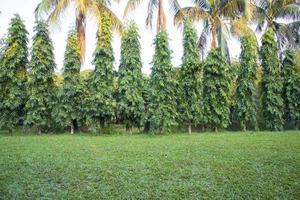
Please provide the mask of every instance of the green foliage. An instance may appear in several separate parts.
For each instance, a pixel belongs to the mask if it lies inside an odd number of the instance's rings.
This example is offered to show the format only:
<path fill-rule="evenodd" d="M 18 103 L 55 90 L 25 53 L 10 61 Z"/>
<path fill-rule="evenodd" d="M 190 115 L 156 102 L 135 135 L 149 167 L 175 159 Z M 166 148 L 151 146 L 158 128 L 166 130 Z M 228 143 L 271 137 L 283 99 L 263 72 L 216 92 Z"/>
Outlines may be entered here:
<path fill-rule="evenodd" d="M 296 65 L 295 54 L 291 50 L 287 50 L 285 53 L 285 57 L 283 61 L 282 72 L 282 73 L 284 80 L 283 89 L 284 111 L 284 118 L 287 125 L 291 125 L 293 129 L 294 128 L 300 128 L 300 72 L 296 70 Z"/>
<path fill-rule="evenodd" d="M 81 67 L 80 58 L 80 51 L 77 34 L 75 31 L 70 31 L 68 36 L 66 49 L 64 56 L 64 64 L 62 76 L 63 76 L 63 82 L 58 94 L 59 103 L 57 105 L 59 106 L 59 110 L 57 114 L 58 115 L 58 119 L 63 126 L 69 125 L 73 126 L 81 118 L 82 114 L 81 84 L 80 83 L 80 65 Z"/>
<path fill-rule="evenodd" d="M 41 129 L 50 128 L 53 120 L 51 114 L 52 114 L 52 110 L 55 105 L 55 88 L 54 84 L 53 75 L 55 67 L 55 61 L 53 51 L 52 41 L 51 41 L 46 23 L 38 21 L 34 27 L 35 35 L 33 38 L 33 44 L 29 66 L 30 71 L 28 81 L 28 94 L 29 92 L 28 100 L 26 104 L 26 108 L 27 112 L 26 119 L 27 123 L 36 127 L 41 130 Z"/>
<path fill-rule="evenodd" d="M 241 64 L 239 75 L 237 80 L 236 103 L 235 110 L 236 118 L 240 126 L 243 130 L 250 129 L 258 129 L 256 114 L 257 116 L 257 93 L 255 83 L 256 77 L 257 63 L 258 57 L 256 37 L 253 35 L 242 36 L 242 44 L 240 58 L 240 66 Z"/>
<path fill-rule="evenodd" d="M 274 37 L 274 32 L 270 27 L 263 36 L 262 40 L 262 44 L 260 54 L 263 71 L 262 84 L 262 104 L 263 114 L 266 126 L 267 129 L 272 130 L 282 130 L 283 126 L 283 108 L 282 89 L 283 85 L 278 54 L 276 43 Z"/>
<path fill-rule="evenodd" d="M 173 71 L 171 61 L 171 51 L 169 47 L 168 38 L 168 33 L 164 30 L 159 31 L 157 34 L 154 42 L 155 46 L 155 52 L 152 63 L 153 65 L 151 76 L 149 84 L 149 93 L 150 91 L 149 100 L 149 120 L 152 131 L 165 132 L 169 132 L 171 127 L 177 124 L 177 112 L 175 92 L 175 82 L 173 78 Z"/>
<path fill-rule="evenodd" d="M 105 14 L 102 18 L 100 33 L 98 33 L 98 40 L 96 48 L 94 54 L 94 58 L 93 62 L 95 69 L 90 78 L 90 83 L 89 88 L 90 92 L 88 110 L 87 115 L 89 118 L 89 122 L 92 126 L 97 127 L 100 125 L 102 126 L 106 123 L 110 122 L 114 114 L 115 102 L 113 98 L 113 91 L 114 93 L 113 84 L 113 63 L 114 59 L 112 46 L 111 44 L 112 36 L 109 17 L 108 18 Z"/>
<path fill-rule="evenodd" d="M 230 85 L 231 87 L 230 80 L 230 76 L 229 67 L 227 62 L 224 56 L 219 48 L 212 50 L 208 55 L 204 68 L 203 77 L 203 105 L 204 109 L 203 113 L 204 120 L 208 126 L 216 130 L 216 131 L 220 128 L 226 128 L 229 124 L 229 99 Z"/>
<path fill-rule="evenodd" d="M 15 15 L 10 22 L 10 26 L 8 30 L 8 35 L 5 43 L 0 65 L 0 127 L 11 129 L 15 126 L 24 115 L 24 107 L 26 99 L 26 84 L 27 74 L 26 69 L 28 52 L 27 45 L 28 42 L 27 33 L 25 26 L 19 15 Z"/>
<path fill-rule="evenodd" d="M 182 64 L 180 76 L 180 85 L 182 89 L 183 94 L 180 94 L 181 100 L 179 106 L 181 111 L 181 115 L 182 121 L 191 124 L 197 125 L 201 120 L 201 92 L 202 88 L 201 86 L 202 80 L 202 76 L 200 66 L 200 62 L 198 53 L 197 40 L 197 33 L 190 21 L 186 21 L 184 29 L 183 45 L 184 49 L 182 60 Z"/>
<path fill-rule="evenodd" d="M 119 85 L 118 92 L 118 111 L 122 119 L 125 123 L 128 128 L 134 125 L 140 126 L 141 124 L 144 113 L 144 100 L 142 95 L 143 89 L 143 79 L 141 69 L 142 67 L 141 54 L 140 50 L 141 48 L 139 40 L 140 36 L 139 37 L 137 26 L 132 22 L 124 33 L 123 33 L 121 45 L 121 58 L 119 70 L 118 85 Z"/>

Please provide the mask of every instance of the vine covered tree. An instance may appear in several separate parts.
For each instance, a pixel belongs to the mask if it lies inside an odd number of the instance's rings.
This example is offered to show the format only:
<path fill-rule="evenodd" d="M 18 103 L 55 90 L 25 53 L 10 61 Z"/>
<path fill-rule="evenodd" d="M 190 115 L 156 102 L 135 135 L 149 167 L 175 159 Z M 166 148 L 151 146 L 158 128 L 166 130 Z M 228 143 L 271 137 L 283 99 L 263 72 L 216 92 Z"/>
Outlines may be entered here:
<path fill-rule="evenodd" d="M 263 72 L 262 83 L 262 106 L 263 116 L 265 120 L 266 128 L 272 130 L 282 130 L 283 126 L 283 101 L 282 97 L 283 81 L 281 75 L 280 64 L 278 56 L 277 46 L 274 37 L 275 37 L 273 29 L 269 28 L 263 36 L 262 39 L 262 44 L 260 54 Z"/>
<path fill-rule="evenodd" d="M 241 40 L 241 44 L 240 65 L 240 70 L 237 81 L 236 102 L 235 111 L 237 120 L 240 126 L 243 130 L 252 129 L 258 129 L 257 120 L 256 115 L 257 117 L 257 93 L 255 84 L 256 76 L 257 65 L 258 55 L 258 49 L 256 39 L 253 34 L 242 36 Z"/>
<path fill-rule="evenodd" d="M 299 129 L 300 127 L 300 75 L 300 71 L 297 71 L 296 66 L 296 64 L 295 55 L 293 51 L 289 49 L 290 50 L 286 50 L 282 68 L 283 70 L 283 74 L 284 82 L 283 89 L 284 111 L 284 118 L 287 126 Z"/>
<path fill-rule="evenodd" d="M 30 71 L 28 81 L 28 90 L 29 95 L 28 100 L 26 104 L 26 108 L 27 112 L 26 119 L 27 123 L 34 126 L 38 128 L 39 132 L 51 127 L 52 117 L 51 115 L 54 104 L 55 97 L 53 75 L 55 67 L 55 61 L 54 57 L 52 41 L 51 41 L 46 23 L 41 21 L 37 21 L 34 28 L 35 34 L 33 38 L 33 44 L 29 66 Z"/>
<path fill-rule="evenodd" d="M 152 63 L 153 65 L 152 71 L 149 84 L 150 97 L 149 98 L 149 116 L 150 128 L 152 131 L 165 132 L 169 132 L 171 127 L 177 124 L 176 120 L 178 115 L 177 110 L 176 104 L 175 89 L 175 83 L 173 77 L 173 71 L 171 61 L 171 51 L 169 47 L 168 39 L 168 35 L 165 30 L 161 30 L 156 36 L 154 43 L 155 45 L 155 52 Z"/>
<path fill-rule="evenodd" d="M 203 111 L 204 115 L 203 117 L 206 124 L 217 132 L 221 128 L 226 128 L 229 124 L 229 113 L 230 115 L 229 105 L 230 81 L 230 76 L 229 67 L 227 62 L 220 48 L 217 48 L 210 51 L 207 58 L 206 62 L 204 66 L 203 75 Z"/>
<path fill-rule="evenodd" d="M 105 123 L 110 122 L 114 114 L 115 102 L 113 98 L 114 89 L 113 86 L 113 63 L 114 59 L 112 45 L 111 46 L 112 35 L 110 27 L 110 20 L 108 16 L 103 16 L 102 19 L 100 32 L 98 32 L 98 40 L 96 48 L 94 54 L 94 58 L 93 62 L 95 69 L 90 78 L 89 88 L 90 92 L 90 101 L 88 111 L 89 121 L 94 124 L 97 129 L 98 124 L 104 127 Z"/>
<path fill-rule="evenodd" d="M 19 15 L 14 15 L 10 23 L 10 26 L 8 30 L 8 35 L 5 44 L 1 60 L 0 67 L 0 127 L 8 128 L 11 131 L 13 127 L 19 123 L 23 119 L 24 115 L 24 110 L 26 99 L 26 89 L 27 73 L 26 69 L 28 61 L 27 57 L 28 55 L 28 51 L 27 46 L 28 42 L 27 33 L 25 26 L 22 20 Z"/>
<path fill-rule="evenodd" d="M 190 21 L 186 21 L 184 28 L 183 40 L 183 44 L 184 50 L 182 60 L 182 64 L 180 76 L 180 83 L 183 92 L 182 96 L 182 100 L 180 104 L 180 108 L 182 109 L 182 120 L 188 124 L 188 130 L 190 134 L 192 132 L 191 128 L 193 124 L 198 124 L 201 116 L 201 77 L 201 73 L 197 42 L 197 33 L 195 29 Z"/>
<path fill-rule="evenodd" d="M 143 76 L 141 70 L 142 66 L 141 55 L 140 51 L 141 47 L 139 40 L 140 38 L 137 27 L 134 23 L 131 23 L 123 34 L 121 42 L 121 58 L 119 70 L 118 85 L 119 85 L 118 92 L 118 106 L 121 117 L 125 123 L 127 128 L 130 128 L 134 125 L 140 126 L 143 118 L 145 107 L 144 109 L 143 88 Z"/>
<path fill-rule="evenodd" d="M 78 122 L 81 117 L 82 108 L 81 101 L 81 96 L 80 73 L 80 65 L 81 67 L 80 58 L 80 49 L 76 32 L 72 30 L 68 35 L 67 44 L 64 56 L 64 64 L 62 76 L 63 76 L 63 82 L 58 95 L 59 101 L 59 107 L 60 107 L 58 115 L 59 120 L 62 122 L 62 125 L 70 125 L 71 129 L 71 135 L 78 129 Z"/>

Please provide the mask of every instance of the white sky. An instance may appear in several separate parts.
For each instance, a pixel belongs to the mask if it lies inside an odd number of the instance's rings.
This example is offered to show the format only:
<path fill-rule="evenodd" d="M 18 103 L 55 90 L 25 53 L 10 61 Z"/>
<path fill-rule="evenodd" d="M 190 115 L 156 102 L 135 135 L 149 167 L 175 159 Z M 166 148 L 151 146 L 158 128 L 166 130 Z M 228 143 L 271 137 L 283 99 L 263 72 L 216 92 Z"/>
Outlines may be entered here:
<path fill-rule="evenodd" d="M 31 47 L 31 38 L 33 37 L 34 15 L 34 10 L 39 2 L 41 0 L 0 0 L 0 37 L 7 33 L 7 29 L 11 19 L 15 13 L 18 13 L 25 22 L 26 28 L 29 33 L 29 38 L 30 40 L 29 47 Z M 145 27 L 145 23 L 148 0 L 144 0 L 144 2 L 139 6 L 137 10 L 129 15 L 129 19 L 134 19 L 138 26 L 141 38 L 142 54 L 143 67 L 142 71 L 147 74 L 151 73 L 151 63 L 154 52 L 153 41 L 156 33 L 156 29 L 150 30 Z M 55 57 L 57 66 L 56 71 L 59 71 L 63 65 L 63 59 L 66 42 L 67 34 L 70 28 L 74 26 L 75 18 L 75 11 L 74 6 L 70 6 L 66 11 L 63 16 L 59 26 L 50 26 L 50 35 L 53 41 Z M 173 52 L 172 57 L 173 57 L 172 61 L 173 65 L 177 67 L 181 64 L 182 50 L 183 52 L 182 43 L 182 31 L 180 28 L 174 27 L 172 17 L 169 11 L 168 1 L 165 1 L 165 8 L 167 15 L 167 28 L 170 40 L 170 46 Z M 95 48 L 96 40 L 96 26 L 95 19 L 90 16 L 87 21 L 86 32 L 86 53 L 85 62 L 82 70 L 93 68 L 92 63 L 92 55 Z M 120 39 L 118 35 L 114 34 L 113 42 L 113 46 L 115 58 L 114 68 L 118 69 L 120 54 Z M 238 57 L 240 50 L 239 42 L 234 38 L 230 38 L 229 43 L 229 48 L 231 57 Z M 127 0 L 123 0 L 118 4 L 113 2 L 111 8 L 120 19 L 123 19 L 123 13 Z M 192 5 L 190 0 L 179 0 L 182 7 Z M 200 23 L 196 23 L 199 36 L 202 28 Z M 154 19 L 153 24 L 155 26 L 156 19 Z"/>

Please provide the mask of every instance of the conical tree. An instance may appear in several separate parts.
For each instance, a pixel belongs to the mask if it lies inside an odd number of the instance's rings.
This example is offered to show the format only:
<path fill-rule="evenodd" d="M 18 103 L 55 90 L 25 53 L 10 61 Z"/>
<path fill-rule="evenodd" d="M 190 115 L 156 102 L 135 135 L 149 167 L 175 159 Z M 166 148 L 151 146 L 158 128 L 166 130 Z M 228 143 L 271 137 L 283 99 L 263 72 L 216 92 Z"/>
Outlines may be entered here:
<path fill-rule="evenodd" d="M 299 129 L 300 127 L 300 71 L 297 71 L 296 66 L 295 55 L 293 51 L 289 50 L 288 49 L 285 53 L 285 57 L 283 61 L 283 74 L 284 82 L 283 89 L 284 111 L 284 118 L 287 126 L 292 128 L 296 128 Z"/>
<path fill-rule="evenodd" d="M 277 48 L 276 42 L 274 38 L 274 32 L 270 27 L 263 36 L 262 40 L 262 44 L 260 54 L 262 65 L 263 72 L 262 83 L 262 107 L 263 115 L 265 120 L 266 128 L 272 130 L 282 130 L 283 126 L 283 102 L 282 95 L 283 81 L 281 75 L 280 65 Z"/>
<path fill-rule="evenodd" d="M 26 68 L 28 60 L 27 61 L 28 51 L 27 46 L 28 40 L 27 36 L 28 34 L 25 28 L 25 26 L 19 15 L 15 15 L 12 19 L 10 25 L 4 51 L 1 59 L 0 68 L 0 128 L 3 127 L 7 128 L 11 131 L 12 129 L 19 121 L 24 115 L 24 108 L 26 100 L 26 83 L 27 75 Z"/>
<path fill-rule="evenodd" d="M 47 24 L 41 21 L 37 21 L 34 28 L 35 34 L 33 38 L 33 45 L 31 55 L 31 59 L 29 65 L 30 72 L 28 82 L 28 87 L 29 97 L 26 106 L 27 113 L 26 118 L 27 123 L 36 127 L 39 131 L 43 131 L 47 128 L 51 127 L 51 123 L 52 119 L 51 115 L 55 97 L 53 75 L 55 67 L 55 61 L 53 51 L 53 47 L 51 39 L 50 40 Z"/>
<path fill-rule="evenodd" d="M 81 97 L 80 74 L 80 49 L 78 41 L 76 31 L 70 31 L 68 36 L 66 49 L 65 52 L 64 57 L 63 78 L 63 82 L 58 95 L 60 108 L 58 116 L 63 125 L 70 125 L 71 129 L 71 133 L 72 135 L 78 126 L 78 122 L 81 116 Z"/>
<path fill-rule="evenodd" d="M 229 124 L 229 116 L 230 112 L 229 107 L 230 78 L 229 67 L 224 55 L 222 53 L 220 48 L 217 48 L 210 51 L 207 58 L 204 68 L 203 75 L 203 106 L 204 120 L 208 126 L 216 131 L 220 128 L 226 128 Z"/>
<path fill-rule="evenodd" d="M 98 40 L 96 48 L 94 54 L 94 58 L 93 62 L 95 69 L 90 78 L 90 100 L 88 112 L 87 116 L 90 117 L 89 121 L 93 126 L 97 127 L 100 125 L 103 127 L 106 123 L 110 122 L 114 114 L 115 102 L 113 99 L 113 95 L 114 91 L 113 86 L 113 63 L 114 59 L 112 45 L 111 46 L 112 35 L 110 27 L 110 19 L 105 15 L 102 17 L 100 33 L 98 33 Z"/>
<path fill-rule="evenodd" d="M 184 28 L 183 43 L 184 51 L 182 59 L 182 64 L 180 76 L 180 84 L 182 88 L 182 100 L 180 103 L 180 108 L 182 111 L 182 119 L 184 123 L 188 123 L 188 130 L 191 134 L 191 128 L 192 124 L 198 124 L 201 116 L 201 82 L 202 84 L 201 77 L 200 61 L 199 59 L 197 41 L 197 34 L 196 30 L 190 22 L 186 21 Z"/>
<path fill-rule="evenodd" d="M 141 70 L 142 66 L 141 55 L 140 51 L 141 47 L 139 40 L 140 36 L 139 37 L 137 26 L 133 23 L 131 23 L 123 34 L 121 42 L 121 58 L 119 70 L 118 85 L 119 85 L 118 92 L 118 106 L 121 118 L 123 119 L 125 123 L 127 128 L 131 128 L 134 125 L 140 126 L 142 121 L 142 117 L 144 114 L 144 100 L 142 95 L 143 91 L 143 78 Z"/>
<path fill-rule="evenodd" d="M 258 49 L 256 40 L 255 36 L 251 34 L 252 35 L 247 35 L 242 37 L 241 42 L 240 66 L 240 70 L 237 81 L 236 102 L 235 108 L 236 118 L 240 126 L 243 130 L 252 129 L 258 129 L 257 120 L 257 93 L 255 85 L 257 65 L 258 55 Z"/>
<path fill-rule="evenodd" d="M 171 51 L 169 47 L 168 39 L 168 35 L 165 30 L 161 30 L 157 35 L 154 43 L 155 45 L 155 52 L 153 60 L 153 66 L 149 86 L 150 92 L 149 119 L 151 128 L 153 131 L 164 132 L 169 132 L 171 127 L 177 124 L 176 120 L 177 118 L 176 97 L 174 96 L 175 92 L 175 84 L 173 78 L 173 71 L 171 61 Z"/>

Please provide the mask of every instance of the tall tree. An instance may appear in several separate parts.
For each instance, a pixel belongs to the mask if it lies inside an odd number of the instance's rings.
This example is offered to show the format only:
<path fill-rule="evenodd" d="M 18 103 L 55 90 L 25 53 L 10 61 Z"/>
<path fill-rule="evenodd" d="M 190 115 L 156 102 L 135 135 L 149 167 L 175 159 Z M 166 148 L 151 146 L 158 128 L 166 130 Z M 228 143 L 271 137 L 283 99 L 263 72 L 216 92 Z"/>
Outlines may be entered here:
<path fill-rule="evenodd" d="M 181 25 L 187 18 L 192 21 L 202 21 L 204 27 L 201 34 L 198 43 L 203 58 L 207 48 L 207 43 L 210 36 L 211 38 L 211 48 L 213 49 L 219 47 L 228 60 L 229 58 L 229 53 L 227 41 L 228 36 L 230 33 L 228 24 L 230 24 L 232 19 L 234 19 L 239 16 L 244 12 L 250 12 L 251 8 L 250 4 L 248 0 L 194 0 L 195 6 L 189 7 L 185 7 L 178 10 L 174 17 L 174 23 Z"/>
<path fill-rule="evenodd" d="M 110 122 L 114 114 L 115 102 L 113 98 L 114 89 L 113 86 L 113 63 L 114 59 L 112 45 L 111 46 L 112 35 L 110 27 L 110 18 L 104 14 L 101 21 L 102 26 L 101 27 L 100 32 L 98 32 L 98 40 L 96 48 L 94 54 L 94 58 L 93 62 L 95 69 L 90 78 L 90 100 L 89 107 L 88 116 L 90 116 L 90 120 L 96 127 L 100 124 L 102 127 L 105 123 Z"/>
<path fill-rule="evenodd" d="M 213 128 L 216 132 L 220 128 L 226 128 L 229 124 L 229 112 L 230 114 L 229 105 L 229 99 L 230 85 L 231 87 L 230 80 L 230 76 L 229 67 L 224 55 L 222 53 L 221 49 L 217 48 L 210 51 L 210 52 L 205 63 L 203 75 L 203 106 L 204 120 L 210 128 Z"/>
<path fill-rule="evenodd" d="M 41 21 L 37 21 L 34 28 L 35 34 L 33 38 L 33 44 L 29 66 L 30 71 L 28 81 L 28 87 L 29 97 L 26 106 L 27 114 L 26 119 L 27 123 L 36 127 L 40 132 L 47 128 L 51 127 L 52 117 L 51 115 L 54 104 L 55 95 L 54 90 L 54 86 L 53 75 L 55 67 L 55 62 L 52 42 L 49 35 L 47 24 Z"/>
<path fill-rule="evenodd" d="M 81 111 L 82 107 L 81 102 L 82 101 L 81 96 L 80 73 L 80 47 L 78 42 L 77 33 L 73 30 L 69 32 L 67 44 L 64 56 L 63 78 L 63 82 L 58 95 L 59 101 L 58 107 L 60 107 L 58 115 L 58 120 L 62 121 L 62 125 L 70 125 L 71 129 L 71 133 L 72 135 L 78 126 L 78 121 L 81 116 Z"/>
<path fill-rule="evenodd" d="M 292 126 L 290 127 L 295 128 L 299 129 L 300 127 L 300 75 L 300 71 L 297 71 L 296 66 L 295 53 L 289 49 L 285 53 L 285 57 L 283 61 L 283 73 L 284 83 L 283 88 L 284 110 L 284 116 L 286 124 Z"/>
<path fill-rule="evenodd" d="M 166 27 L 166 16 L 164 8 L 164 0 L 148 0 L 147 15 L 146 22 L 146 26 L 152 28 L 153 24 L 153 20 L 154 14 L 153 14 L 157 9 L 157 31 L 158 33 L 161 29 L 165 29 Z M 126 16 L 129 12 L 130 11 L 135 10 L 139 4 L 143 2 L 143 0 L 128 0 L 127 4 L 125 8 L 124 15 Z M 173 12 L 177 12 L 179 10 L 180 6 L 177 0 L 169 0 L 170 5 Z"/>
<path fill-rule="evenodd" d="M 263 115 L 265 120 L 266 128 L 272 130 L 282 130 L 283 126 L 283 107 L 282 90 L 283 84 L 282 80 L 279 60 L 277 47 L 275 39 L 275 35 L 273 29 L 269 28 L 263 36 L 262 39 L 262 44 L 260 54 L 263 71 L 262 84 L 262 103 Z"/>
<path fill-rule="evenodd" d="M 169 47 L 168 39 L 168 35 L 165 30 L 161 30 L 157 35 L 154 42 L 155 46 L 155 52 L 152 63 L 153 64 L 152 71 L 150 79 L 149 88 L 150 92 L 149 113 L 150 118 L 149 119 L 151 128 L 153 131 L 164 132 L 169 132 L 171 127 L 177 124 L 176 120 L 177 118 L 176 97 L 174 96 L 175 92 L 175 83 L 173 77 L 173 71 L 171 61 L 171 51 Z"/>
<path fill-rule="evenodd" d="M 48 22 L 53 23 L 57 23 L 61 17 L 62 13 L 69 7 L 71 3 L 75 3 L 76 13 L 76 18 L 75 23 L 80 45 L 81 62 L 83 62 L 84 57 L 85 53 L 85 44 L 86 20 L 89 15 L 95 16 L 101 28 L 101 15 L 108 15 L 111 21 L 111 25 L 118 30 L 120 30 L 122 23 L 118 18 L 108 7 L 110 0 L 51 0 L 41 0 L 36 9 L 35 10 L 36 15 L 39 16 L 46 14 L 48 15 Z"/>
<path fill-rule="evenodd" d="M 26 100 L 26 84 L 27 76 L 26 67 L 28 62 L 27 58 L 28 54 L 27 44 L 28 44 L 27 32 L 24 24 L 19 15 L 14 15 L 10 23 L 4 51 L 2 57 L 0 65 L 0 127 L 6 127 L 11 131 L 12 129 L 19 121 L 24 115 L 24 107 Z"/>
<path fill-rule="evenodd" d="M 271 27 L 276 34 L 278 47 L 281 52 L 286 48 L 299 49 L 300 45 L 300 37 L 299 33 L 300 23 L 300 7 L 296 0 L 271 0 L 273 1 L 265 0 L 255 0 L 251 2 L 256 6 L 254 18 L 257 23 L 257 30 L 266 32 Z"/>
<path fill-rule="evenodd" d="M 182 102 L 180 102 L 180 106 L 182 110 L 182 117 L 184 122 L 188 123 L 188 130 L 191 134 L 191 128 L 192 124 L 198 124 L 201 116 L 201 88 L 202 90 L 201 83 L 201 75 L 200 62 L 198 53 L 197 40 L 197 33 L 195 29 L 190 21 L 186 21 L 184 28 L 183 39 L 183 44 L 184 50 L 182 60 L 182 64 L 180 76 L 180 84 L 182 88 L 183 92 L 182 97 Z"/>
<path fill-rule="evenodd" d="M 140 38 L 136 24 L 131 23 L 123 34 L 121 42 L 121 61 L 120 61 L 118 85 L 119 85 L 118 92 L 118 106 L 120 114 L 125 123 L 127 128 L 131 128 L 132 125 L 136 125 L 140 126 L 141 124 L 144 113 L 144 102 L 142 94 L 143 92 L 143 76 L 141 70 L 142 66 L 141 55 L 140 51 L 141 47 L 139 40 Z"/>
<path fill-rule="evenodd" d="M 258 49 L 256 40 L 255 35 L 251 34 L 250 35 L 246 35 L 242 37 L 241 41 L 242 47 L 241 45 L 240 64 L 240 70 L 237 81 L 236 102 L 235 111 L 237 120 L 240 126 L 243 130 L 252 129 L 258 129 L 256 114 L 257 114 L 257 93 L 255 85 L 256 75 L 258 56 Z"/>

